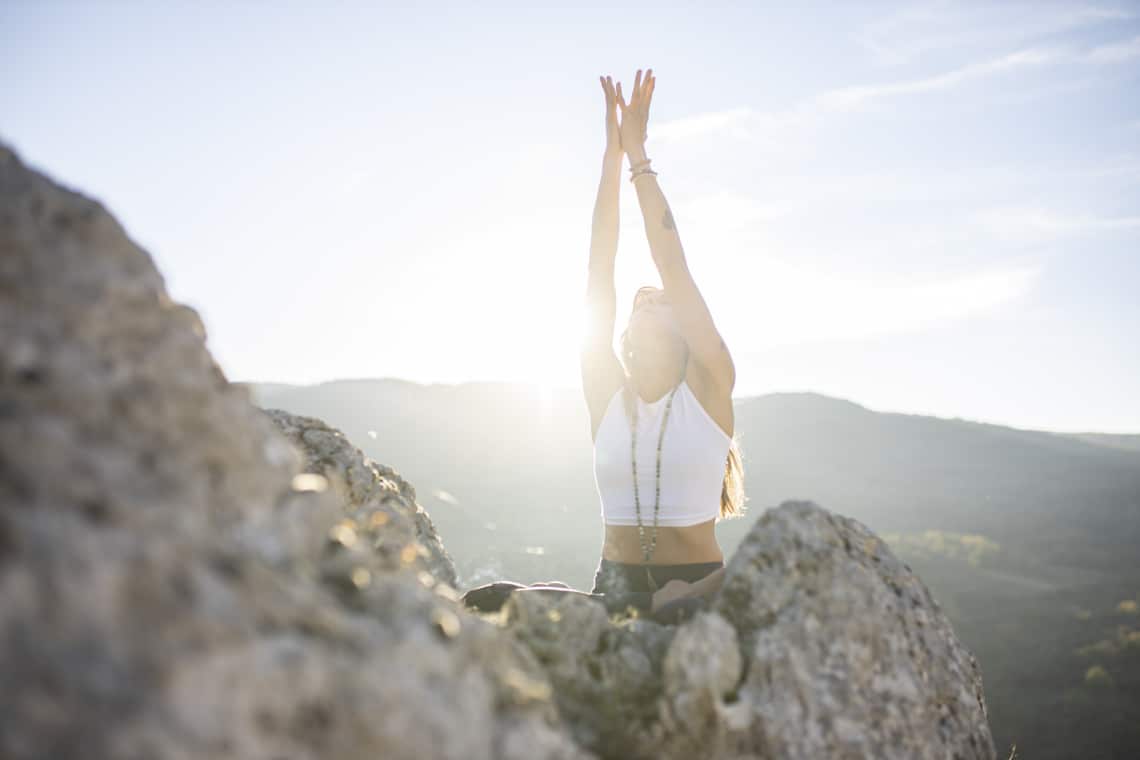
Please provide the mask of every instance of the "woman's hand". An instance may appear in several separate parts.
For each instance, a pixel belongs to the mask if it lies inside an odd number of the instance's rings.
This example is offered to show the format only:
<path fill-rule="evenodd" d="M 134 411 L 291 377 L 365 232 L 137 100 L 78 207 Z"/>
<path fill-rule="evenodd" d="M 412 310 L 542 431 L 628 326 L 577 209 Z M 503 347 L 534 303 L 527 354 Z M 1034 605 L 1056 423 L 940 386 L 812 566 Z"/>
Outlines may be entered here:
<path fill-rule="evenodd" d="M 628 106 L 622 94 L 620 81 L 617 86 L 617 102 L 621 109 L 620 139 L 624 151 L 632 157 L 634 153 L 642 149 L 647 138 L 647 125 L 649 108 L 655 84 L 655 78 L 652 74 L 652 69 L 647 69 L 644 83 L 642 79 L 642 70 L 638 69 L 636 75 L 633 92 Z"/>
<path fill-rule="evenodd" d="M 678 599 L 684 598 L 692 594 L 692 584 L 688 582 L 678 579 L 671 579 L 660 588 L 652 594 L 651 608 L 650 613 L 657 612 L 662 606 Z"/>
<path fill-rule="evenodd" d="M 606 109 L 605 117 L 606 127 L 606 154 L 620 156 L 622 152 L 620 128 L 617 117 L 617 107 L 614 86 L 610 76 L 599 77 L 605 95 Z"/>

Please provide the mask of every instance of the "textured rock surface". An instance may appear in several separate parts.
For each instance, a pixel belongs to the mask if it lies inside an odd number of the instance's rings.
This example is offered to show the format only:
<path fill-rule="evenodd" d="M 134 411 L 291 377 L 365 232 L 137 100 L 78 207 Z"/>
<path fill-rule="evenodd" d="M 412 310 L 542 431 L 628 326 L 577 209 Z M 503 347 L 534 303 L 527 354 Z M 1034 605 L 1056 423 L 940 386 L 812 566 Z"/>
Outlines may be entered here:
<path fill-rule="evenodd" d="M 372 460 L 349 442 L 343 433 L 312 417 L 294 415 L 284 410 L 268 409 L 267 413 L 277 426 L 305 456 L 304 472 L 323 476 L 333 487 L 337 502 L 344 505 L 346 516 L 340 527 L 345 536 L 358 536 L 361 540 L 350 539 L 358 559 L 386 570 L 408 568 L 429 572 L 436 579 L 454 587 L 458 585 L 454 562 L 444 547 L 427 513 L 417 504 L 415 489 L 394 470 Z"/>
<path fill-rule="evenodd" d="M 723 588 L 707 610 L 677 627 L 607 612 L 581 595 L 519 590 L 496 615 L 473 615 L 458 604 L 454 567 L 412 489 L 397 473 L 372 461 L 321 421 L 253 407 L 243 387 L 231 385 L 207 353 L 202 323 L 193 310 L 170 301 L 154 264 L 99 204 L 26 168 L 11 151 L 0 145 L 0 679 L 0 756 L 7 758 L 647 758 L 994 757 L 977 667 L 920 581 L 863 526 L 806 502 L 788 502 L 764 514 L 729 562 Z"/>
<path fill-rule="evenodd" d="M 657 728 L 657 702 L 662 690 L 661 671 L 668 644 L 676 630 L 647 620 L 627 619 L 619 623 L 612 622 L 602 605 L 578 595 L 530 591 L 513 592 L 502 612 L 510 632 L 533 653 L 546 671 L 554 688 L 554 697 L 577 742 L 603 756 L 614 758 L 652 756 L 660 741 L 651 735 Z"/>
<path fill-rule="evenodd" d="M 993 757 L 995 753 L 985 711 L 980 670 L 974 657 L 957 640 L 944 614 L 921 581 L 863 524 L 824 510 L 809 502 L 787 502 L 760 517 L 727 565 L 726 578 L 713 608 L 736 628 L 749 669 L 738 698 L 752 712 L 747 732 L 734 736 L 737 747 L 772 757 L 857 757 L 902 758 Z"/>
<path fill-rule="evenodd" d="M 577 595 L 523 591 L 512 594 L 503 612 L 508 629 L 531 650 L 547 672 L 554 689 L 554 697 L 577 742 L 606 758 L 703 758 L 739 756 L 724 754 L 729 727 L 751 718 L 749 711 L 724 704 L 738 684 L 742 663 L 734 629 L 719 615 L 703 612 L 681 626 L 662 626 L 648 619 L 617 615 L 608 619 L 603 606 Z"/>
<path fill-rule="evenodd" d="M 454 589 L 420 568 L 414 549 L 406 566 L 393 568 L 386 552 L 362 552 L 346 513 L 385 509 L 382 484 L 348 475 L 349 490 L 364 485 L 360 504 L 343 505 L 317 478 L 302 478 L 303 456 L 219 369 L 205 350 L 203 325 L 193 310 L 171 302 L 148 254 L 133 243 L 101 205 L 26 168 L 11 151 L 0 145 L 0 600 L 0 679 L 4 694 L 0 720 L 0 756 L 7 758 L 585 758 L 561 724 L 544 673 L 524 646 L 460 607 Z M 392 541 L 409 536 L 395 519 Z M 435 569 L 446 578 L 449 565 L 440 559 Z"/>
<path fill-rule="evenodd" d="M 987 722 L 979 669 L 973 656 L 958 642 L 945 616 L 920 580 L 864 526 L 807 502 L 788 502 L 763 514 L 728 563 L 724 584 L 709 609 L 678 627 L 663 627 L 647 620 L 608 619 L 599 606 L 578 596 L 525 591 L 512 594 L 504 611 L 507 627 L 533 652 L 549 674 L 558 704 L 579 743 L 607 758 L 738 758 L 994 758 L 995 751 Z"/>

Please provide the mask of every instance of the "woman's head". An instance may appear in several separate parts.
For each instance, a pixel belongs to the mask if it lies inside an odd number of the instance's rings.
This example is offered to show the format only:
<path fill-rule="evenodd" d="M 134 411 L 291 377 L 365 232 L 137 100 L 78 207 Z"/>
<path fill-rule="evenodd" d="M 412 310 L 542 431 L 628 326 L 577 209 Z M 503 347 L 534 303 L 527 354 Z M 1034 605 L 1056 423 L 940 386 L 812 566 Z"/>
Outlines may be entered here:
<path fill-rule="evenodd" d="M 637 291 L 627 326 L 621 336 L 621 361 L 630 376 L 645 385 L 674 384 L 684 377 L 688 359 L 688 347 L 680 330 L 680 324 L 663 290 L 652 286 L 644 286 Z"/>

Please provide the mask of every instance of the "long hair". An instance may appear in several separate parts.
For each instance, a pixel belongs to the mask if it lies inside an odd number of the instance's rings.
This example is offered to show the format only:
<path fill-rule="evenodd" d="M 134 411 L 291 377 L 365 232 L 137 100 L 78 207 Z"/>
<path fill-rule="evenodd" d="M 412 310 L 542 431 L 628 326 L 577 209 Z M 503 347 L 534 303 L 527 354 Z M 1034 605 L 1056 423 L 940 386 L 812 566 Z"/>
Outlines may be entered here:
<path fill-rule="evenodd" d="M 720 502 L 719 519 L 727 519 L 744 515 L 744 502 L 748 499 L 744 490 L 744 476 L 743 463 L 738 434 L 734 432 L 727 455 Z M 621 362 L 626 369 L 623 387 L 623 402 L 628 423 L 632 424 L 634 402 L 630 371 L 632 351 L 628 334 L 628 322 L 620 337 L 621 353 Z M 635 294 L 630 320 L 639 309 L 652 305 L 661 305 L 670 306 L 664 290 L 653 286 L 642 286 Z M 687 368 L 689 357 L 689 349 L 685 343 L 683 367 Z"/>

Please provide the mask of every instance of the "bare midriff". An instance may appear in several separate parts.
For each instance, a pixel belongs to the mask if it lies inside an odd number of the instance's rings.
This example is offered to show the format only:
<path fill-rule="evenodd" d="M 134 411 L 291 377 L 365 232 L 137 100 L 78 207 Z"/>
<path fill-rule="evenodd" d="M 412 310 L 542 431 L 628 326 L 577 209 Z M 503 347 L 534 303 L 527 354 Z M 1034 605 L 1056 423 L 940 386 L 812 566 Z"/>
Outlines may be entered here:
<path fill-rule="evenodd" d="M 715 518 L 705 522 L 688 526 L 658 526 L 656 546 L 650 559 L 650 564 L 680 564 L 724 561 L 724 557 L 715 537 Z M 644 555 L 637 526 L 612 525 L 606 524 L 602 557 L 611 561 L 634 564 L 644 564 Z M 652 516 L 645 528 L 644 540 L 647 547 L 651 544 L 653 533 Z"/>

